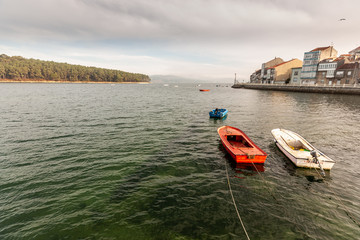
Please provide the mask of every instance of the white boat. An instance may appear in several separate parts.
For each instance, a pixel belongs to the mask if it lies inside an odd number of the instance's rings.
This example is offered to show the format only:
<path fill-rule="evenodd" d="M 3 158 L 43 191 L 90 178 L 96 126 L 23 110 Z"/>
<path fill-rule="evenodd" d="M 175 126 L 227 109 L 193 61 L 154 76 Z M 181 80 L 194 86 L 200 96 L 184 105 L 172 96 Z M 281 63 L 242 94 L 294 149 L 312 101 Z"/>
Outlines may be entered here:
<path fill-rule="evenodd" d="M 276 144 L 279 148 L 297 167 L 322 169 L 329 170 L 332 168 L 335 163 L 335 161 L 330 158 L 317 149 L 313 146 L 301 136 L 294 132 L 288 130 L 282 129 L 273 129 L 271 132 L 274 138 Z"/>

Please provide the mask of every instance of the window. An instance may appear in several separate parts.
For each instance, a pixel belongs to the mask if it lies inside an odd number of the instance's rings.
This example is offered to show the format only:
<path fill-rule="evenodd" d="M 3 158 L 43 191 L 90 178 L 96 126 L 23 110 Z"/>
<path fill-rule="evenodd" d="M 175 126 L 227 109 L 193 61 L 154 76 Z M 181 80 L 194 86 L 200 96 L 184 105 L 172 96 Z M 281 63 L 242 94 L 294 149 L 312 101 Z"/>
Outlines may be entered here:
<path fill-rule="evenodd" d="M 348 71 L 347 74 L 349 76 L 351 76 L 352 72 L 353 71 Z"/>
<path fill-rule="evenodd" d="M 305 59 L 311 59 L 312 58 L 312 54 L 310 53 L 305 53 L 304 58 Z"/>
<path fill-rule="evenodd" d="M 336 74 L 336 76 L 340 76 L 339 77 L 344 75 L 344 72 L 342 71 L 337 71 Z"/>
<path fill-rule="evenodd" d="M 341 79 L 344 78 L 345 74 L 344 75 L 344 71 L 337 71 L 336 74 L 335 78 L 337 79 Z"/>
<path fill-rule="evenodd" d="M 334 76 L 334 74 L 335 70 L 328 70 L 326 76 L 328 78 L 333 78 Z"/>
<path fill-rule="evenodd" d="M 303 66 L 303 71 L 308 72 L 316 71 L 317 69 L 317 67 L 315 66 L 305 66 L 304 68 Z"/>
<path fill-rule="evenodd" d="M 298 71 L 294 71 L 294 76 L 297 76 L 298 75 Z"/>
<path fill-rule="evenodd" d="M 316 72 L 301 72 L 301 77 L 302 79 L 306 79 L 315 78 L 316 76 Z"/>

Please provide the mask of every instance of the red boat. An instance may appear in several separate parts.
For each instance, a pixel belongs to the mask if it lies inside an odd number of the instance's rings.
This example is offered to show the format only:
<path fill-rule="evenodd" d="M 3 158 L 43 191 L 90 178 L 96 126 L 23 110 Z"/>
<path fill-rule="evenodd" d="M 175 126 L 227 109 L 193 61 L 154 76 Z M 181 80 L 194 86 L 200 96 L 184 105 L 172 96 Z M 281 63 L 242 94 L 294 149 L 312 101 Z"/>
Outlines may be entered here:
<path fill-rule="evenodd" d="M 266 159 L 267 155 L 264 151 L 257 146 L 246 134 L 239 129 L 229 126 L 222 126 L 217 130 L 220 137 L 223 145 L 227 151 L 237 163 L 264 163 Z"/>
<path fill-rule="evenodd" d="M 198 89 L 203 92 L 206 91 L 210 91 L 210 89 Z"/>

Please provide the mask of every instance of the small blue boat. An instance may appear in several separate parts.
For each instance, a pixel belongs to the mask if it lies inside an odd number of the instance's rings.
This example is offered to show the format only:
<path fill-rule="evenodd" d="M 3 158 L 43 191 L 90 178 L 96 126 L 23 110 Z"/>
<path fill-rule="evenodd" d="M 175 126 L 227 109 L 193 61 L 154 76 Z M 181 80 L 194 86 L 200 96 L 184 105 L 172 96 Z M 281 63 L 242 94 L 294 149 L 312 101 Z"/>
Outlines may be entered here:
<path fill-rule="evenodd" d="M 210 118 L 222 118 L 226 116 L 228 112 L 228 110 L 226 109 L 219 109 L 217 108 L 209 112 Z"/>

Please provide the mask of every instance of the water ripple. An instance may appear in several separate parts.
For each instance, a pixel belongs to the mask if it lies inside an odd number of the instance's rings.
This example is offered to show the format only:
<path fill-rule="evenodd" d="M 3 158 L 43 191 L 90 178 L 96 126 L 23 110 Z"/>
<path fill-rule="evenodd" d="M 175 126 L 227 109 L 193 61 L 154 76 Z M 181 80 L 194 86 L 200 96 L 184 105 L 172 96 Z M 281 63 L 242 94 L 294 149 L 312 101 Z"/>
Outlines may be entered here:
<path fill-rule="evenodd" d="M 236 204 L 243 219 L 251 239 L 356 239 L 360 234 L 355 220 L 360 221 L 359 171 L 358 159 L 360 132 L 358 127 L 360 99 L 356 96 L 311 94 L 217 88 L 211 84 L 209 94 L 201 94 L 193 84 L 178 84 L 178 88 L 169 88 L 162 85 L 52 84 L 6 84 L 0 90 L 0 107 L 2 114 L 0 129 L 4 134 L 0 141 L 0 239 L 244 239 L 244 234 L 234 209 L 227 183 L 225 165 L 229 168 L 230 181 Z M 315 170 L 298 169 L 278 150 L 272 140 L 270 130 L 279 127 L 287 128 L 299 133 L 338 162 L 324 180 Z M 270 155 L 260 173 L 249 167 L 237 168 L 220 143 L 216 129 L 223 125 L 231 125 L 240 128 Z M 208 110 L 220 106 L 229 109 L 229 116 L 222 120 L 209 119 Z"/>

